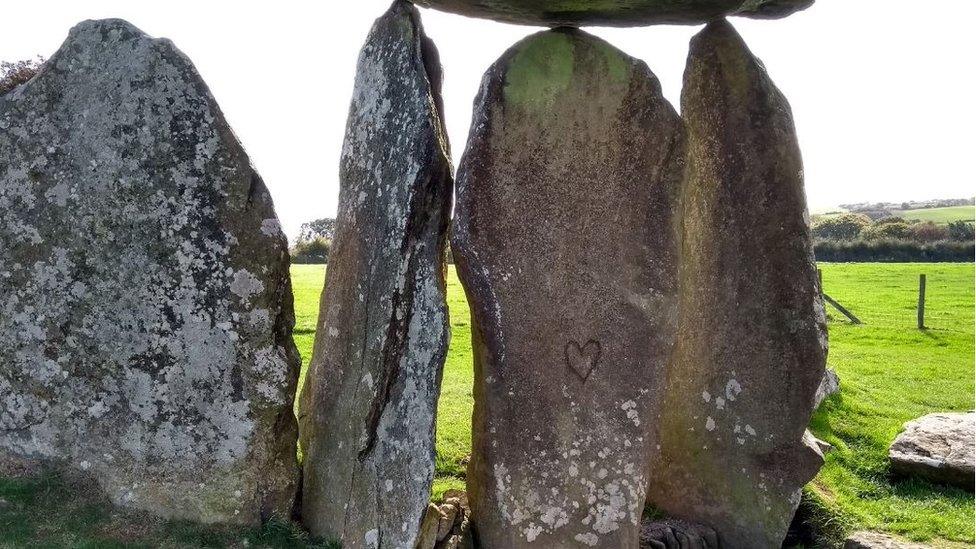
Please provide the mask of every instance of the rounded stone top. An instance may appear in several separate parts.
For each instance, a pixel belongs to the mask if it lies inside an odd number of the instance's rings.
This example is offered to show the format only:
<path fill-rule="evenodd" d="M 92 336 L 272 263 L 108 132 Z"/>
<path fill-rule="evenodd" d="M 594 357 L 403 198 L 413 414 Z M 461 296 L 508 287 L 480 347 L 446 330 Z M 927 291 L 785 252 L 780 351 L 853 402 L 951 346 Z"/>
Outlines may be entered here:
<path fill-rule="evenodd" d="M 700 24 L 731 15 L 767 19 L 784 17 L 812 5 L 815 0 L 412 0 L 416 5 L 467 16 L 485 18 L 507 23 L 552 27 L 563 26 L 606 26 L 623 27 L 662 24 Z"/>

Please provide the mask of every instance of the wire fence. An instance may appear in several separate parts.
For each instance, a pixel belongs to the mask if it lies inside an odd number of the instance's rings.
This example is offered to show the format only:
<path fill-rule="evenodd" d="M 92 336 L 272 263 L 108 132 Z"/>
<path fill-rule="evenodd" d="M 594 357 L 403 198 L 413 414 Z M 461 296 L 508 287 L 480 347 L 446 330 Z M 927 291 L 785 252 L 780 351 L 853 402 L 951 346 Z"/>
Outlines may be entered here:
<path fill-rule="evenodd" d="M 970 334 L 974 333 L 974 307 L 971 289 L 959 288 L 960 281 L 942 279 L 937 275 L 922 273 L 877 281 L 869 281 L 859 285 L 840 283 L 834 277 L 835 285 L 831 285 L 831 277 L 825 284 L 821 272 L 821 286 L 829 320 L 833 323 L 859 324 L 870 326 Z"/>

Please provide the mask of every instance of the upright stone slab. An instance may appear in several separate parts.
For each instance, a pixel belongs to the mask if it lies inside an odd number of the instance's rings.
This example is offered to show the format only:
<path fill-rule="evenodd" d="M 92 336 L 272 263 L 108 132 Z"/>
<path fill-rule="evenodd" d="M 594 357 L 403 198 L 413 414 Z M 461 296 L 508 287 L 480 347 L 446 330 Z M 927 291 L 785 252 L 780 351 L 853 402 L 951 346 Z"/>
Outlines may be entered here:
<path fill-rule="evenodd" d="M 563 0 L 414 0 L 419 5 L 468 16 L 488 18 L 507 23 L 554 27 L 591 25 L 626 27 L 659 24 L 700 24 L 728 15 L 738 15 L 761 19 L 781 18 L 813 5 L 814 0 Z"/>
<path fill-rule="evenodd" d="M 534 34 L 511 48 L 486 73 L 476 105 L 470 139 L 458 176 L 458 195 L 452 249 L 471 308 L 475 363 L 473 453 L 467 477 L 476 537 L 484 547 L 637 547 L 650 453 L 655 446 L 652 430 L 676 321 L 676 236 L 672 214 L 683 168 L 684 132 L 680 118 L 661 95 L 660 85 L 646 65 L 585 32 L 564 29 Z"/>
<path fill-rule="evenodd" d="M 341 161 L 340 190 L 337 234 L 328 269 L 312 360 L 299 407 L 304 457 L 303 520 L 313 534 L 338 538 L 345 547 L 413 548 L 429 498 L 434 469 L 434 437 L 436 406 L 449 335 L 444 256 L 452 193 L 452 181 L 447 138 L 443 126 L 440 93 L 441 75 L 436 49 L 424 35 L 416 8 L 399 0 L 374 25 L 361 54 Z"/>
<path fill-rule="evenodd" d="M 815 404 L 815 396 L 825 370 L 827 332 L 808 226 L 801 161 L 789 105 L 730 24 L 723 21 L 710 24 L 692 40 L 682 95 L 682 112 L 689 134 L 688 175 L 683 191 L 683 246 L 680 307 L 681 317 L 660 426 L 661 453 L 651 473 L 649 501 L 669 515 L 715 528 L 723 548 L 780 547 L 799 499 L 800 489 L 822 465 L 822 455 L 803 438 Z"/>
<path fill-rule="evenodd" d="M 175 518 L 254 525 L 271 515 L 290 516 L 298 477 L 296 454 L 297 425 L 291 408 L 300 362 L 290 334 L 294 323 L 286 241 L 274 213 L 270 195 L 191 62 L 168 41 L 152 39 L 122 20 L 82 22 L 34 79 L 0 98 L 0 464 L 60 464 L 93 476 L 113 502 Z"/>

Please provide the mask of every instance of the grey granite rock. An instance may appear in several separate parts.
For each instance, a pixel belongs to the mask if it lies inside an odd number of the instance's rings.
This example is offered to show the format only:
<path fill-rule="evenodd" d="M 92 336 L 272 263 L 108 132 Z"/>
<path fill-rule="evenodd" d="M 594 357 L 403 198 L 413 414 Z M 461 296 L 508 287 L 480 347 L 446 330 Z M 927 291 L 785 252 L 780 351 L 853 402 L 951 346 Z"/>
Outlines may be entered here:
<path fill-rule="evenodd" d="M 819 386 L 818 387 L 815 398 L 815 408 L 820 406 L 828 397 L 840 392 L 840 380 L 838 375 L 834 369 L 829 367 L 825 368 L 824 375 Z"/>
<path fill-rule="evenodd" d="M 80 23 L 35 78 L 0 98 L 0 462 L 26 461 L 66 467 L 93 477 L 114 503 L 166 516 L 209 522 L 256 524 L 272 515 L 290 516 L 298 475 L 295 453 L 297 432 L 292 406 L 300 360 L 291 338 L 293 316 L 286 240 L 279 227 L 268 192 L 191 62 L 168 41 L 150 38 L 123 20 Z"/>
<path fill-rule="evenodd" d="M 813 5 L 814 0 L 686 0 L 682 1 L 666 0 L 413 0 L 419 5 L 466 16 L 486 18 L 508 23 L 556 27 L 561 26 L 639 26 L 657 24 L 701 24 L 730 14 L 762 19 L 781 18 Z"/>
<path fill-rule="evenodd" d="M 940 413 L 927 415 L 905 424 L 905 429 L 895 440 L 889 450 L 892 471 L 897 474 L 916 476 L 937 482 L 955 485 L 968 490 L 974 490 L 974 466 L 976 462 L 976 413 Z"/>
<path fill-rule="evenodd" d="M 877 532 L 863 531 L 853 533 L 845 539 L 843 549 L 932 549 L 933 546 L 911 542 L 900 538 Z"/>
<path fill-rule="evenodd" d="M 640 542 L 641 549 L 719 549 L 720 545 L 715 531 L 709 527 L 672 519 L 663 520 L 644 520 L 641 525 Z"/>
<path fill-rule="evenodd" d="M 473 449 L 467 480 L 476 538 L 485 547 L 576 547 L 637 548 L 649 457 L 654 448 L 653 426 L 676 321 L 677 234 L 672 216 L 683 170 L 684 132 L 680 118 L 662 96 L 659 83 L 646 65 L 595 37 L 576 30 L 564 29 L 534 34 L 509 49 L 486 73 L 478 96 L 467 150 L 458 172 L 458 198 L 451 247 L 471 309 L 475 369 Z"/>
<path fill-rule="evenodd" d="M 659 427 L 661 452 L 651 470 L 649 501 L 669 516 L 714 527 L 724 548 L 780 547 L 799 501 L 800 489 L 820 468 L 823 458 L 806 429 L 815 406 L 815 394 L 824 374 L 827 346 L 825 315 L 819 291 L 806 209 L 800 154 L 788 103 L 730 24 L 723 21 L 710 24 L 692 40 L 682 94 L 682 111 L 689 133 L 688 176 L 682 193 L 683 235 L 681 266 L 681 316 Z"/>
<path fill-rule="evenodd" d="M 416 8 L 399 0 L 374 25 L 360 55 L 355 87 L 340 165 L 340 193 L 336 235 L 323 294 L 313 354 L 300 405 L 301 442 L 304 458 L 302 518 L 313 534 L 337 538 L 346 548 L 369 547 L 397 548 L 414 546 L 430 495 L 434 469 L 434 432 L 437 400 L 449 336 L 444 256 L 452 193 L 451 166 L 440 106 L 440 66 L 433 44 L 424 36 Z"/>

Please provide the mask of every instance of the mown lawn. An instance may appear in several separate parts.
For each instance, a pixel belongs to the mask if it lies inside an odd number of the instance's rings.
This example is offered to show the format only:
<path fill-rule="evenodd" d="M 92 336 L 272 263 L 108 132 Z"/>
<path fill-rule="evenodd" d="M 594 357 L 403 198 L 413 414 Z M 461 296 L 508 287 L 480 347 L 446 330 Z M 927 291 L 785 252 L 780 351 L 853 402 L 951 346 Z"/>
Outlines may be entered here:
<path fill-rule="evenodd" d="M 904 210 L 900 210 L 892 212 L 895 216 L 902 217 L 906 219 L 915 219 L 925 221 L 932 221 L 938 223 L 947 223 L 953 221 L 974 221 L 976 218 L 976 207 L 971 206 L 960 206 Z"/>
<path fill-rule="evenodd" d="M 822 508 L 818 519 L 830 521 L 834 530 L 869 529 L 886 531 L 938 545 L 967 547 L 974 541 L 973 493 L 917 481 L 889 477 L 885 450 L 904 422 L 928 412 L 974 408 L 974 264 L 822 264 L 825 291 L 855 313 L 865 323 L 856 327 L 832 310 L 830 322 L 831 348 L 829 362 L 841 374 L 841 394 L 830 398 L 814 417 L 812 428 L 817 435 L 837 447 L 809 489 Z M 49 477 L 25 481 L 0 479 L 0 547 L 294 547 L 313 547 L 293 525 L 276 523 L 257 531 L 239 532 L 150 519 L 141 515 L 112 510 L 97 497 L 71 494 L 79 491 L 61 478 Z M 470 448 L 470 430 L 472 374 L 468 308 L 453 268 L 449 275 L 449 301 L 453 331 L 439 408 L 435 495 L 450 487 L 463 487 L 465 460 Z M 297 265 L 292 268 L 296 315 L 295 339 L 306 366 L 310 358 L 325 267 Z M 918 273 L 928 274 L 927 331 L 915 329 Z"/>
<path fill-rule="evenodd" d="M 827 456 L 827 462 L 811 488 L 846 526 L 888 531 L 921 541 L 955 541 L 971 546 L 974 539 L 974 504 L 973 493 L 916 480 L 890 478 L 886 450 L 904 422 L 927 413 L 939 411 L 966 411 L 974 408 L 974 264 L 822 264 L 824 290 L 850 310 L 865 324 L 855 326 L 830 309 L 830 363 L 841 377 L 841 394 L 828 400 L 813 419 L 813 432 L 838 448 Z M 916 329 L 918 274 L 927 274 L 926 321 L 927 330 Z"/>

